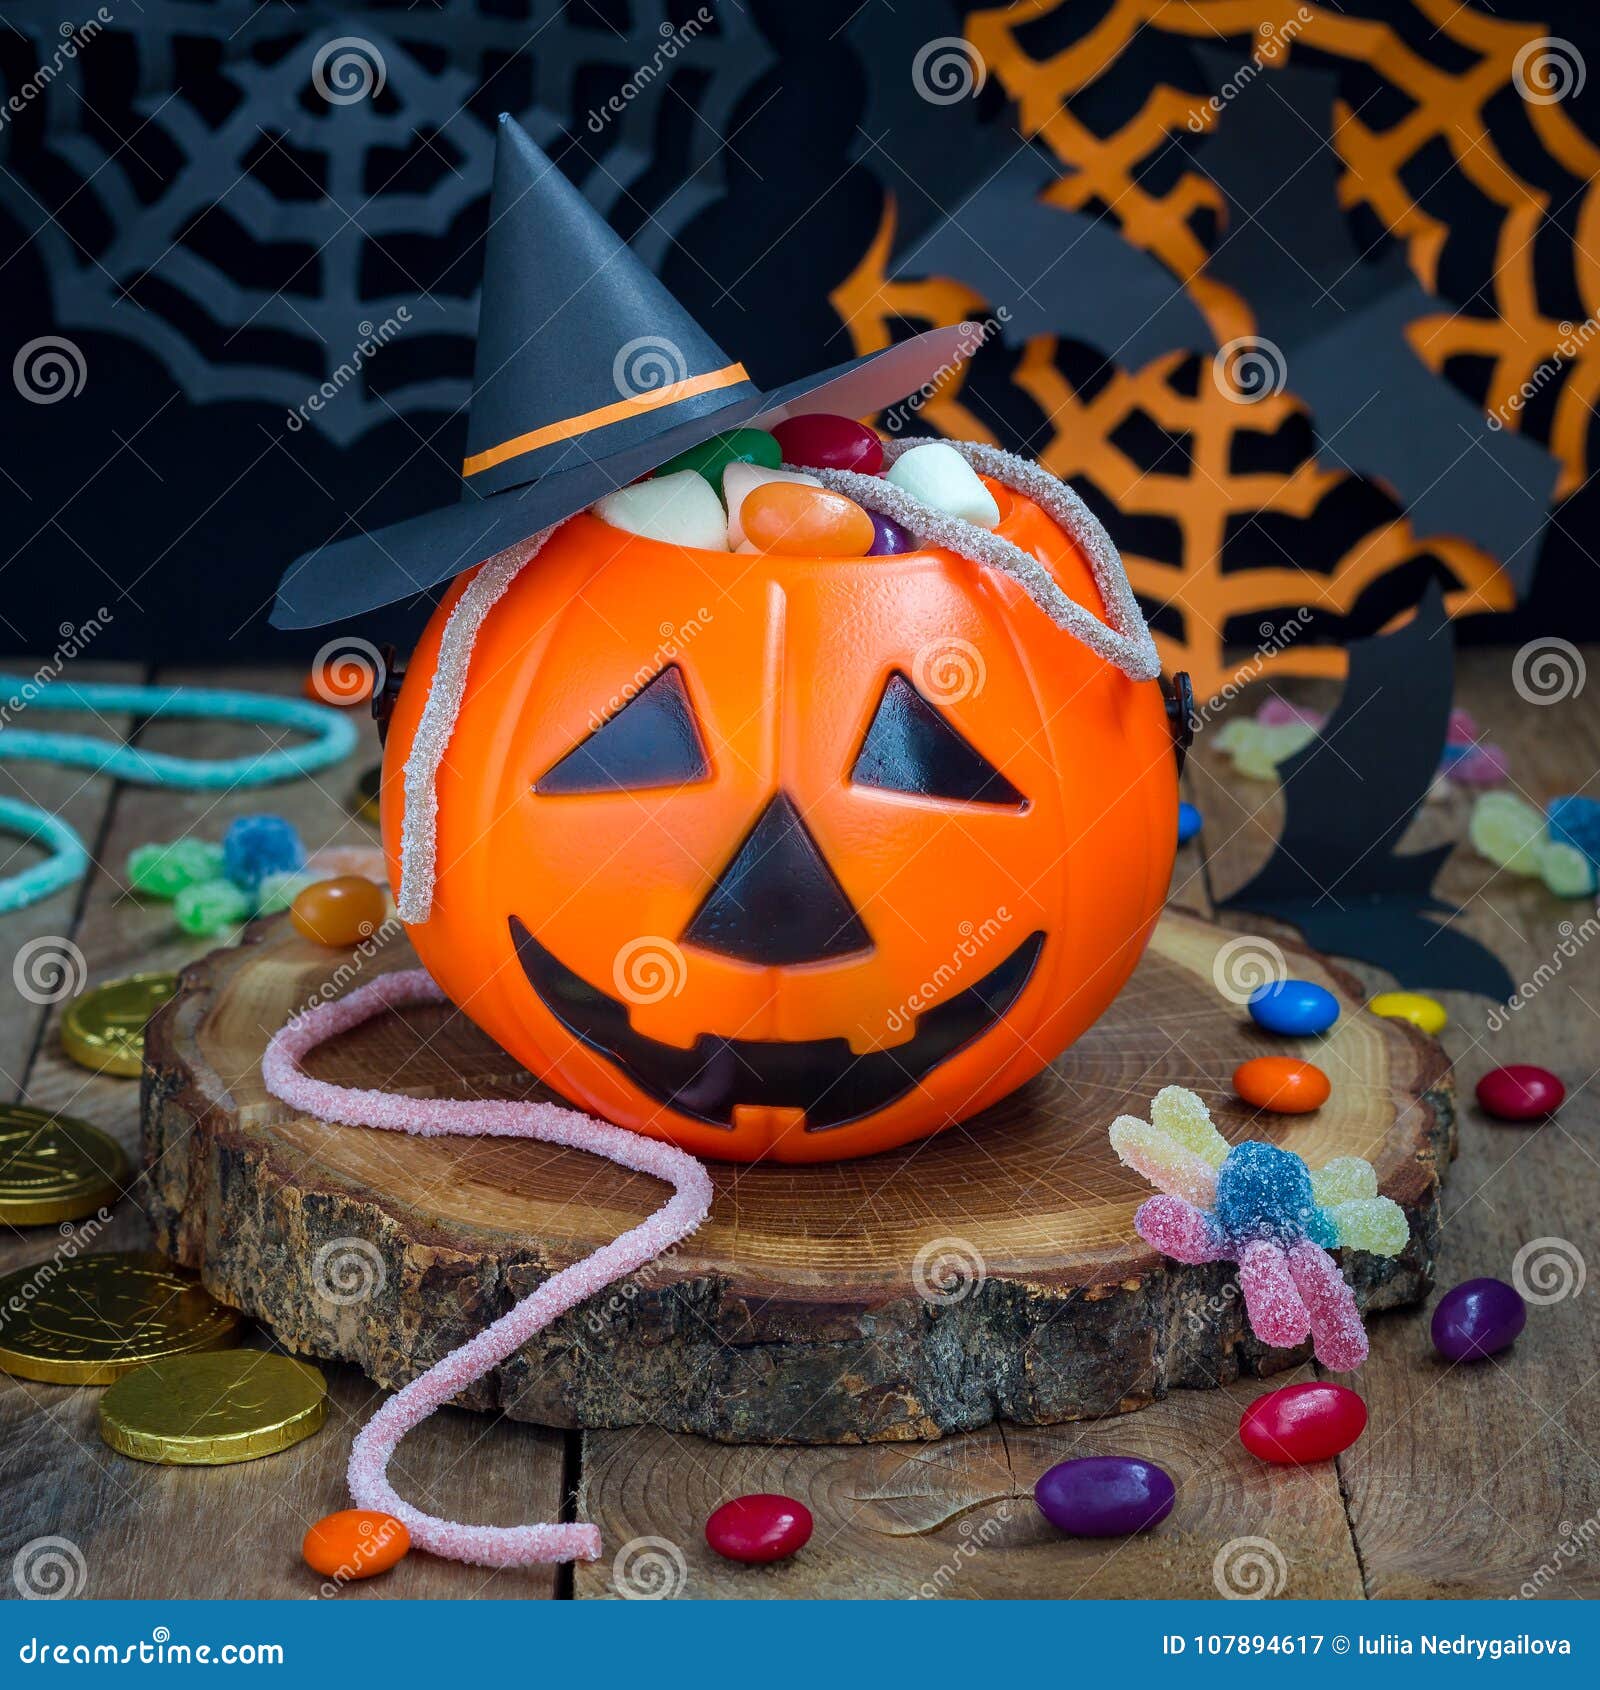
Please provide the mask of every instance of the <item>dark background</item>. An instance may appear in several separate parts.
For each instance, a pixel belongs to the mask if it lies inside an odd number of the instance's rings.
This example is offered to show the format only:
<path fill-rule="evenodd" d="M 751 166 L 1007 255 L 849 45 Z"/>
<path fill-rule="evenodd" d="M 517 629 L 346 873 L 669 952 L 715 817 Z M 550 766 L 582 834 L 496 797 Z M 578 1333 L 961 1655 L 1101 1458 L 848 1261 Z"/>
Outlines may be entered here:
<path fill-rule="evenodd" d="M 866 349 L 832 300 L 888 230 L 890 267 L 917 252 L 929 233 L 1024 149 L 1047 182 L 1071 182 L 1092 146 L 1136 124 L 1158 84 L 1205 96 L 1196 46 L 1246 55 L 1251 37 L 1200 0 L 1220 21 L 1202 39 L 1131 25 L 1085 78 L 1023 89 L 1023 66 L 1046 66 L 1134 7 L 1109 0 L 1070 0 L 1010 31 L 1015 50 L 967 100 L 930 105 L 910 85 L 917 49 L 985 14 L 938 3 L 764 0 L 726 4 L 598 134 L 589 119 L 699 6 L 533 0 L 345 5 L 148 0 L 125 8 L 42 88 L 36 80 L 70 26 L 94 13 L 24 0 L 2 8 L 0 78 L 15 103 L 0 131 L 0 292 L 6 361 L 39 336 L 65 336 L 82 354 L 82 390 L 54 404 L 32 403 L 0 381 L 0 640 L 9 652 L 49 652 L 63 624 L 112 608 L 93 655 L 220 661 L 302 657 L 329 636 L 276 634 L 265 615 L 282 566 L 357 518 L 369 528 L 455 498 L 495 114 L 513 111 L 761 385 L 772 385 Z M 1600 635 L 1600 505 L 1589 472 L 1598 336 L 1526 410 L 1522 430 L 1560 456 L 1563 480 L 1522 610 L 1463 621 L 1465 639 Z M 1483 328 L 1485 352 L 1452 356 L 1443 377 L 1480 404 L 1501 348 L 1537 331 L 1516 319 L 1497 244 L 1506 212 L 1435 136 L 1400 173 L 1412 205 L 1447 231 L 1431 292 Z M 1471 27 L 1508 21 L 1507 7 L 1374 3 L 1317 6 L 1291 60 L 1336 74 L 1340 93 L 1377 130 L 1403 120 L 1416 101 L 1387 77 L 1386 55 L 1337 36 L 1336 20 L 1383 20 L 1415 55 L 1461 78 L 1480 60 Z M 1582 324 L 1595 310 L 1574 245 L 1594 188 L 1585 158 L 1553 148 L 1513 89 L 1502 86 L 1482 108 L 1499 153 L 1548 206 L 1527 255 L 1540 316 Z M 1230 533 L 1224 571 L 1284 564 L 1330 573 L 1355 539 L 1401 511 L 1382 474 L 1349 474 L 1311 514 L 1292 515 L 1270 490 Z M 1205 173 L 1208 142 L 1179 124 L 1143 152 L 1114 202 L 1089 193 L 1082 213 L 1135 238 L 1170 268 L 1185 238 L 1214 249 L 1219 221 L 1172 191 L 1189 172 Z M 1027 348 L 1000 340 L 981 352 L 961 400 L 1004 445 L 1041 452 L 1059 425 L 1020 370 Z M 1118 490 L 1074 477 L 1125 549 L 1169 569 L 1175 598 L 1198 559 L 1180 520 L 1118 507 Z M 1371 630 L 1450 567 L 1423 544 L 1316 627 L 1322 641 Z M 1525 21 L 1571 42 L 1596 73 L 1560 110 L 1590 137 L 1600 136 L 1600 23 L 1591 4 L 1561 4 Z M 354 35 L 380 51 L 386 78 L 376 97 L 329 105 L 312 84 L 317 49 Z M 1118 448 L 1167 486 L 1179 517 L 1192 440 L 1137 416 L 1119 430 Z M 1125 365 L 1068 319 L 1050 324 L 1049 363 L 1086 402 Z M 308 425 L 292 430 L 289 413 L 400 305 L 412 319 Z M 1305 206 L 1307 230 L 1336 211 L 1369 264 L 1403 245 L 1359 192 L 1346 207 Z M 984 233 L 1009 271 L 1040 265 L 1060 211 Z M 1247 467 L 1287 485 L 1313 450 L 1312 418 L 1281 428 Z M 885 313 L 892 334 L 911 333 L 959 290 L 905 286 Z M 362 623 L 363 635 L 408 642 L 425 607 L 413 603 Z M 1193 392 L 1210 346 L 1162 377 L 1176 393 Z M 1129 213 L 1154 203 L 1170 221 L 1155 237 Z M 1228 634 L 1255 643 L 1255 608 Z M 1048 121 L 1054 103 L 1073 121 L 1070 134 Z M 1186 639 L 1176 612 L 1156 626 Z"/>

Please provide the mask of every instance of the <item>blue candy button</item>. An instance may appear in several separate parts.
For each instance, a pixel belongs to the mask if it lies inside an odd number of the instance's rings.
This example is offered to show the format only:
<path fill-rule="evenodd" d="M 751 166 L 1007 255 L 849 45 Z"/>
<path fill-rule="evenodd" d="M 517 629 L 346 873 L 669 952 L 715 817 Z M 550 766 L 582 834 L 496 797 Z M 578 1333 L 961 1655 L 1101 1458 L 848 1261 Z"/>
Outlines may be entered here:
<path fill-rule="evenodd" d="M 1252 1019 L 1265 1030 L 1284 1035 L 1308 1035 L 1323 1032 L 1338 1019 L 1339 1004 L 1331 993 L 1309 981 L 1291 979 L 1259 987 L 1248 999 L 1248 1008 Z"/>
<path fill-rule="evenodd" d="M 1193 804 L 1183 801 L 1178 806 L 1178 825 L 1177 838 L 1180 845 L 1186 843 L 1201 830 L 1203 819 L 1201 813 Z"/>

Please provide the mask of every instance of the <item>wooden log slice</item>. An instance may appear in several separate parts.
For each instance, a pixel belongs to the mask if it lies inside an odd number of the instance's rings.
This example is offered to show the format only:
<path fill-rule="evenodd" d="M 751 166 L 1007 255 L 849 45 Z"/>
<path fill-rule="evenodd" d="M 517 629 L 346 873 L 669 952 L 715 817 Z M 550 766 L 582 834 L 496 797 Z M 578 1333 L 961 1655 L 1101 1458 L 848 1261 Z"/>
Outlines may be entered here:
<path fill-rule="evenodd" d="M 1440 1166 L 1455 1150 L 1448 1061 L 1439 1045 L 1403 1024 L 1361 1012 L 1359 987 L 1321 958 L 1290 950 L 1291 970 L 1338 993 L 1346 1013 L 1313 1053 L 1334 1082 L 1332 1100 L 1312 1117 L 1251 1117 L 1230 1091 L 1235 1065 L 1265 1051 L 1313 1054 L 1310 1044 L 1268 1038 L 1219 992 L 1212 971 L 1232 933 L 1193 915 L 1169 910 L 1133 979 L 1097 1026 L 1037 1080 L 971 1122 L 891 1154 L 829 1167 L 715 1166 L 716 1199 L 708 1224 L 670 1256 L 570 1313 L 462 1401 L 556 1427 L 653 1424 L 730 1441 L 844 1442 L 925 1438 L 1002 1419 L 1040 1424 L 1137 1408 L 1176 1386 L 1207 1386 L 1296 1363 L 1306 1352 L 1263 1351 L 1245 1329 L 1232 1266 L 1179 1267 L 1156 1256 L 1134 1234 L 1131 1217 L 1150 1189 L 1114 1159 L 1106 1130 L 1118 1113 L 1145 1115 L 1154 1092 L 1176 1082 L 1201 1092 L 1227 1138 L 1264 1137 L 1292 1146 L 1314 1167 L 1338 1153 L 1367 1156 L 1412 1222 L 1412 1245 L 1396 1262 L 1351 1253 L 1344 1264 L 1369 1312 L 1417 1301 L 1429 1285 L 1437 1237 Z M 299 1118 L 264 1092 L 259 1071 L 265 1040 L 300 1007 L 415 959 L 402 937 L 358 961 L 307 943 L 282 916 L 253 924 L 243 943 L 194 963 L 147 1035 L 142 1148 L 158 1244 L 297 1352 L 352 1361 L 383 1386 L 398 1386 L 505 1311 L 545 1277 L 615 1237 L 663 1200 L 659 1184 L 581 1153 L 507 1139 L 421 1139 Z M 313 1071 L 338 1083 L 462 1097 L 550 1096 L 458 1012 L 433 1008 L 385 1015 L 317 1053 Z"/>

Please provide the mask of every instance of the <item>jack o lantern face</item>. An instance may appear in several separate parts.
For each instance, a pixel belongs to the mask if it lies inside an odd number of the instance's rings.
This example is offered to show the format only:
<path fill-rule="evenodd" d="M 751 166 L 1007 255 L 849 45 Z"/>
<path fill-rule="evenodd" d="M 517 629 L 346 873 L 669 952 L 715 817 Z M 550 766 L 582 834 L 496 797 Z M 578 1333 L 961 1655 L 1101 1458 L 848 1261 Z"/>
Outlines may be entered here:
<path fill-rule="evenodd" d="M 558 532 L 485 621 L 439 786 L 438 865 L 433 914 L 410 933 L 423 961 L 456 1003 L 554 1089 L 596 1114 L 716 1157 L 821 1160 L 885 1149 L 973 1114 L 1037 1072 L 1101 1012 L 1133 968 L 1164 897 L 1175 847 L 1177 774 L 1159 686 L 1135 683 L 1050 624 L 1014 584 L 941 553 L 849 560 L 695 553 L 622 533 L 586 516 Z M 412 658 L 385 752 L 385 833 L 392 860 L 398 846 L 400 779 L 452 594 Z M 1003 532 L 1048 563 L 1065 589 L 1098 613 L 1093 577 L 1066 537 L 1028 501 L 1010 494 Z"/>

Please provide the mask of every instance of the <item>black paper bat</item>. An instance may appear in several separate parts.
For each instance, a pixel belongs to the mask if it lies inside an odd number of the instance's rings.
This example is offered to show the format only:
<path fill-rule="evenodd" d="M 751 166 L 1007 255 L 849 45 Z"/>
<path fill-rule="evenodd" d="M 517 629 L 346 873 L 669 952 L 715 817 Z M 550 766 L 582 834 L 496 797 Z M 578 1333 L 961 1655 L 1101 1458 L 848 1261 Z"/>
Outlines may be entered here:
<path fill-rule="evenodd" d="M 1364 259 L 1352 240 L 1337 198 L 1337 156 L 1329 140 L 1337 80 L 1331 73 L 1286 66 L 1240 81 L 1238 57 L 1211 46 L 1194 51 L 1210 85 L 1220 91 L 1233 78 L 1233 89 L 1197 159 L 1227 201 L 1227 223 L 1205 272 L 1238 290 L 1255 313 L 1260 338 L 1282 353 L 1288 386 L 1310 409 L 1321 461 L 1381 479 L 1394 490 L 1419 534 L 1460 534 L 1499 559 L 1521 598 L 1529 586 L 1558 471 L 1555 458 L 1522 434 L 1490 428 L 1481 410 L 1416 356 L 1404 334 L 1411 321 L 1445 309 L 1415 281 L 1397 242 L 1374 260 Z"/>
<path fill-rule="evenodd" d="M 1272 857 L 1250 881 L 1218 903 L 1284 920 L 1319 949 L 1381 965 L 1407 989 L 1454 989 L 1477 992 L 1505 1002 L 1514 988 L 1508 973 L 1495 955 L 1462 931 L 1431 917 L 1460 914 L 1430 890 L 1452 844 L 1403 855 L 1395 850 L 1438 770 L 1447 734 L 1454 678 L 1454 640 L 1438 584 L 1433 582 L 1411 621 L 1393 633 L 1351 642 L 1345 691 L 1319 736 L 1280 768 L 1286 820 Z"/>

